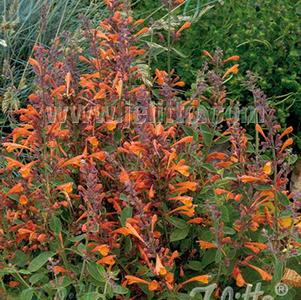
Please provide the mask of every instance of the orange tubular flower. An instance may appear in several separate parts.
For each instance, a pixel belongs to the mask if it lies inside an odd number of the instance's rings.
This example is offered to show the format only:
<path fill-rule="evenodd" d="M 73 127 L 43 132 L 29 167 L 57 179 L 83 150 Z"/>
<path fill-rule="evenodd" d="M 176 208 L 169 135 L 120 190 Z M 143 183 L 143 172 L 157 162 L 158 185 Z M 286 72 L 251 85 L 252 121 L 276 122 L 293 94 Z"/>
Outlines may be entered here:
<path fill-rule="evenodd" d="M 42 72 L 42 68 L 40 64 L 39 65 L 38 61 L 32 58 L 29 58 L 28 63 L 34 67 L 35 67 L 38 72 L 40 73 Z"/>
<path fill-rule="evenodd" d="M 182 31 L 191 27 L 191 23 L 187 21 L 187 22 L 184 23 L 176 33 L 176 36 L 179 36 Z"/>
<path fill-rule="evenodd" d="M 159 283 L 155 280 L 151 281 L 148 285 L 148 289 L 151 291 L 155 291 L 160 289 L 160 287 Z"/>
<path fill-rule="evenodd" d="M 156 275 L 165 276 L 167 273 L 167 271 L 163 265 L 159 256 L 157 254 L 156 258 L 156 262 L 155 271 Z"/>
<path fill-rule="evenodd" d="M 4 157 L 7 161 L 8 164 L 7 165 L 6 169 L 9 170 L 13 169 L 15 167 L 19 167 L 19 168 L 24 166 L 23 164 L 18 161 L 13 159 L 9 157 Z"/>
<path fill-rule="evenodd" d="M 193 141 L 193 136 L 188 136 L 186 137 L 185 137 L 181 139 L 172 145 L 171 147 L 175 147 L 177 145 L 184 143 L 189 143 Z"/>
<path fill-rule="evenodd" d="M 92 137 L 88 137 L 87 140 L 93 147 L 97 147 L 99 144 L 99 143 L 96 137 L 94 136 L 90 136 Z"/>
<path fill-rule="evenodd" d="M 72 76 L 70 72 L 68 72 L 65 77 L 66 87 L 66 93 L 67 97 L 69 97 L 70 91 L 70 87 L 72 79 Z"/>
<path fill-rule="evenodd" d="M 220 152 L 215 152 L 208 154 L 207 159 L 207 161 L 216 160 L 216 159 L 220 160 L 224 160 L 228 158 L 228 155 L 224 153 Z"/>
<path fill-rule="evenodd" d="M 267 138 L 263 131 L 262 127 L 257 123 L 255 126 L 255 130 L 263 136 L 266 141 L 267 141 Z"/>
<path fill-rule="evenodd" d="M 125 170 L 122 170 L 119 175 L 119 178 L 120 182 L 124 184 L 130 181 L 130 178 L 128 174 Z"/>
<path fill-rule="evenodd" d="M 272 172 L 272 164 L 271 162 L 267 162 L 264 166 L 263 169 L 263 171 L 266 175 L 270 175 Z"/>
<path fill-rule="evenodd" d="M 264 250 L 265 250 L 269 247 L 268 246 L 262 243 L 256 242 L 246 242 L 244 245 L 244 246 L 252 251 L 257 254 Z"/>
<path fill-rule="evenodd" d="M 231 61 L 236 61 L 240 60 L 240 56 L 239 55 L 236 55 L 232 56 L 228 58 L 223 61 L 225 63 Z"/>
<path fill-rule="evenodd" d="M 8 285 L 10 286 L 8 287 L 14 288 L 20 285 L 20 282 L 16 281 L 9 281 Z"/>
<path fill-rule="evenodd" d="M 19 201 L 20 204 L 22 205 L 26 205 L 28 203 L 28 199 L 27 196 L 23 195 L 21 195 Z"/>
<path fill-rule="evenodd" d="M 92 155 L 88 156 L 99 160 L 100 161 L 104 161 L 106 156 L 105 152 L 101 151 L 100 152 L 96 152 L 91 154 Z"/>
<path fill-rule="evenodd" d="M 6 194 L 6 196 L 8 196 L 12 194 L 15 194 L 23 192 L 24 189 L 22 184 L 20 183 L 17 184 L 10 189 Z"/>
<path fill-rule="evenodd" d="M 149 199 L 153 199 L 155 195 L 155 191 L 153 187 L 153 185 L 152 185 L 149 190 L 148 193 L 148 197 Z"/>
<path fill-rule="evenodd" d="M 125 278 L 127 280 L 127 284 L 130 285 L 137 283 L 140 283 L 148 285 L 149 283 L 149 282 L 145 280 L 135 276 L 130 275 L 126 275 Z"/>
<path fill-rule="evenodd" d="M 19 171 L 19 172 L 23 178 L 28 178 L 30 175 L 31 170 L 34 164 L 35 164 L 39 161 L 37 160 L 35 161 L 34 161 L 22 166 Z"/>
<path fill-rule="evenodd" d="M 239 268 L 236 266 L 235 266 L 232 273 L 233 278 L 236 280 L 236 284 L 238 287 L 242 287 L 246 285 L 247 284 L 242 275 Z"/>
<path fill-rule="evenodd" d="M 70 182 L 68 183 L 67 183 L 57 186 L 57 189 L 61 191 L 65 191 L 68 194 L 72 192 L 73 188 L 73 184 L 74 183 Z"/>
<path fill-rule="evenodd" d="M 174 197 L 168 199 L 170 200 L 174 200 L 182 202 L 184 205 L 191 206 L 192 204 L 193 198 L 189 196 L 178 196 Z"/>
<path fill-rule="evenodd" d="M 143 24 L 145 20 L 143 19 L 138 19 L 140 20 L 136 20 L 133 24 L 133 26 L 137 26 Z"/>
<path fill-rule="evenodd" d="M 61 169 L 62 168 L 69 166 L 70 166 L 70 165 L 79 167 L 80 165 L 80 163 L 84 156 L 82 155 L 78 155 L 80 156 L 77 156 L 65 161 L 59 165 Z"/>
<path fill-rule="evenodd" d="M 233 74 L 237 74 L 239 70 L 239 68 L 238 70 L 239 64 L 235 64 L 235 65 L 231 67 L 231 68 L 226 71 L 222 78 L 223 79 L 227 77 L 228 75 Z"/>
<path fill-rule="evenodd" d="M 143 243 L 146 244 L 142 237 L 140 236 L 136 230 L 131 224 L 127 222 L 126 224 L 126 228 L 129 230 L 130 234 L 131 234 L 137 238 Z"/>
<path fill-rule="evenodd" d="M 184 3 L 185 0 L 175 0 L 175 4 L 181 5 L 180 4 Z"/>
<path fill-rule="evenodd" d="M 290 138 L 286 140 L 282 146 L 280 152 L 281 153 L 288 147 L 293 144 L 293 140 L 294 139 Z"/>
<path fill-rule="evenodd" d="M 167 73 L 165 71 L 161 71 L 158 69 L 155 70 L 155 71 L 157 82 L 159 85 L 163 85 L 167 77 Z"/>
<path fill-rule="evenodd" d="M 205 250 L 208 249 L 214 249 L 218 247 L 214 244 L 210 242 L 201 240 L 199 242 L 198 240 L 199 246 L 200 244 L 201 249 Z"/>
<path fill-rule="evenodd" d="M 196 276 L 185 281 L 181 283 L 177 286 L 177 290 L 181 289 L 183 286 L 191 282 L 198 282 L 206 284 L 210 283 L 209 282 L 210 276 L 208 275 L 198 275 L 200 276 Z"/>
<path fill-rule="evenodd" d="M 114 233 L 117 233 L 125 235 L 132 235 L 134 236 L 144 244 L 146 244 L 142 237 L 141 237 L 137 231 L 131 224 L 127 222 L 126 225 L 126 227 L 123 227 L 115 230 Z"/>
<path fill-rule="evenodd" d="M 183 160 L 180 160 L 177 164 L 173 166 L 173 169 L 181 174 L 186 177 L 190 176 L 189 175 L 189 166 L 185 165 L 185 160 L 181 159 Z"/>
<path fill-rule="evenodd" d="M 60 266 L 54 266 L 53 269 L 54 274 L 57 275 L 60 273 L 68 273 L 68 269 L 67 271 L 64 267 Z"/>
<path fill-rule="evenodd" d="M 203 222 L 203 218 L 199 217 L 197 218 L 192 219 L 188 221 L 187 220 L 187 224 L 201 224 Z"/>
<path fill-rule="evenodd" d="M 289 133 L 293 132 L 293 127 L 289 127 L 285 129 L 282 133 L 279 138 L 281 139 L 286 135 L 291 134 Z"/>
<path fill-rule="evenodd" d="M 208 57 L 212 60 L 213 60 L 213 58 L 211 54 L 206 50 L 204 50 L 203 52 L 203 56 L 204 55 Z"/>
<path fill-rule="evenodd" d="M 267 281 L 271 281 L 272 279 L 272 275 L 265 271 L 260 268 L 248 263 L 245 263 L 243 264 L 251 268 L 257 272 L 258 272 L 262 279 L 262 280 Z"/>
<path fill-rule="evenodd" d="M 183 81 L 179 81 L 175 83 L 172 85 L 175 87 L 184 87 L 185 86 L 185 82 Z"/>
<path fill-rule="evenodd" d="M 109 256 L 105 256 L 96 262 L 98 263 L 96 264 L 107 265 L 111 266 L 115 264 L 115 255 L 107 255 Z"/>
<path fill-rule="evenodd" d="M 176 187 L 175 192 L 183 194 L 181 193 L 184 193 L 188 191 L 188 190 L 191 191 L 196 191 L 197 183 L 195 182 L 189 181 L 185 181 L 187 182 L 180 182 L 175 185 Z"/>
<path fill-rule="evenodd" d="M 267 183 L 269 180 L 266 178 L 261 176 L 259 177 L 252 176 L 246 175 L 242 175 L 244 176 L 240 176 L 239 179 L 244 183 Z"/>
<path fill-rule="evenodd" d="M 154 280 L 150 282 L 135 276 L 130 275 L 126 275 L 125 277 L 126 281 L 125 283 L 126 285 L 139 284 L 143 284 L 147 285 L 149 290 L 151 291 L 155 291 L 159 289 L 160 288 L 159 283 L 155 280 Z"/>
<path fill-rule="evenodd" d="M 218 188 L 217 187 L 214 191 L 216 195 L 221 195 L 229 193 L 230 192 L 224 189 Z"/>
<path fill-rule="evenodd" d="M 15 143 L 5 142 L 7 143 L 2 143 L 3 146 L 6 147 L 7 152 L 9 152 L 9 153 L 14 151 L 15 150 L 19 149 L 23 149 L 31 151 L 33 151 L 32 149 L 26 146 Z"/>
<path fill-rule="evenodd" d="M 118 123 L 116 122 L 118 121 L 107 121 L 105 124 L 106 129 L 109 131 L 114 131 L 116 128 Z"/>
<path fill-rule="evenodd" d="M 137 37 L 146 33 L 149 32 L 149 28 L 148 27 L 144 27 L 144 28 L 138 31 L 134 36 Z"/>
<path fill-rule="evenodd" d="M 182 206 L 177 208 L 176 208 L 169 212 L 168 213 L 167 215 L 170 215 L 177 212 L 188 216 L 191 217 L 193 217 L 195 213 L 195 209 L 196 205 L 189 206 L 185 205 Z"/>

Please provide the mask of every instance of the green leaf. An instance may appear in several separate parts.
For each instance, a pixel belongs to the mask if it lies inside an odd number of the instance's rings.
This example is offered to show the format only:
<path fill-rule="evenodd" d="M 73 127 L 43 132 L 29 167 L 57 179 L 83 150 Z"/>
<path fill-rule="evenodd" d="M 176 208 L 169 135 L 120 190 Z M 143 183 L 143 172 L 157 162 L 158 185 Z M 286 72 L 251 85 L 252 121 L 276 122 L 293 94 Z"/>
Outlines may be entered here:
<path fill-rule="evenodd" d="M 185 54 L 173 47 L 171 48 L 179 57 L 186 58 L 188 57 L 185 55 Z"/>
<path fill-rule="evenodd" d="M 173 230 L 170 237 L 170 241 L 172 242 L 182 240 L 186 238 L 189 232 L 189 226 L 186 226 L 186 227 L 179 229 L 181 228 L 177 228 Z"/>
<path fill-rule="evenodd" d="M 201 271 L 203 269 L 203 265 L 201 261 L 197 261 L 193 260 L 191 261 L 190 261 L 184 266 L 187 267 L 189 269 L 196 271 Z"/>
<path fill-rule="evenodd" d="M 215 143 L 216 145 L 225 144 L 225 146 L 225 147 L 229 145 L 226 144 L 230 139 L 230 136 L 220 136 L 219 138 Z"/>
<path fill-rule="evenodd" d="M 43 252 L 31 261 L 28 267 L 28 271 L 33 272 L 35 272 L 41 268 L 48 260 L 50 258 L 56 254 L 53 252 Z"/>
<path fill-rule="evenodd" d="M 100 293 L 96 292 L 89 292 L 85 294 L 80 297 L 79 300 L 92 300 L 105 299 Z"/>
<path fill-rule="evenodd" d="M 216 258 L 216 254 L 217 250 L 215 249 L 210 249 L 206 251 L 205 252 L 202 258 L 203 265 L 203 269 L 204 269 L 209 265 L 214 262 Z"/>
<path fill-rule="evenodd" d="M 0 274 L 14 274 L 18 273 L 27 275 L 31 273 L 30 271 L 22 269 L 18 270 L 14 269 L 16 268 L 5 267 L 5 268 L 0 269 Z"/>
<path fill-rule="evenodd" d="M 94 262 L 88 262 L 87 267 L 88 272 L 96 281 L 101 282 L 106 282 L 106 273 L 104 267 L 103 267 L 99 265 Z"/>
<path fill-rule="evenodd" d="M 290 201 L 287 196 L 280 192 L 278 192 L 277 191 L 276 196 L 282 205 L 287 206 L 291 204 Z"/>
<path fill-rule="evenodd" d="M 86 248 L 86 247 L 83 243 L 79 243 L 77 247 L 77 250 L 80 256 L 81 255 L 83 257 L 85 256 Z"/>
<path fill-rule="evenodd" d="M 19 298 L 19 299 L 26 300 L 32 300 L 33 294 L 34 294 L 34 290 L 32 288 L 28 288 L 28 289 L 23 290 L 20 295 Z"/>
<path fill-rule="evenodd" d="M 48 279 L 49 281 L 48 276 L 44 275 L 46 274 L 40 273 L 35 273 L 37 274 L 33 274 L 29 279 L 29 282 L 33 285 L 40 281 L 42 281 L 46 282 Z"/>
<path fill-rule="evenodd" d="M 277 259 L 274 264 L 274 269 L 273 282 L 276 283 L 280 282 L 283 276 L 283 272 L 284 268 L 283 263 Z"/>
<path fill-rule="evenodd" d="M 60 219 L 54 215 L 53 215 L 50 220 L 49 222 L 49 226 L 52 231 L 57 234 L 59 234 L 62 230 L 62 225 Z"/>
<path fill-rule="evenodd" d="M 218 250 L 217 252 L 216 250 L 215 261 L 218 265 L 221 261 L 223 256 L 222 257 L 222 252 Z"/>
<path fill-rule="evenodd" d="M 18 249 L 15 253 L 15 257 L 12 260 L 13 264 L 17 265 L 19 267 L 23 267 L 27 264 L 28 260 L 27 255 L 23 252 L 19 250 Z"/>
<path fill-rule="evenodd" d="M 59 296 L 60 294 L 60 299 L 66 299 L 68 294 L 68 292 L 66 288 L 56 288 L 56 292 Z M 51 289 L 51 287 L 48 288 Z"/>
<path fill-rule="evenodd" d="M 86 238 L 86 234 L 81 234 L 83 235 L 73 236 L 75 237 L 70 237 L 69 240 L 73 242 L 78 242 Z"/>
<path fill-rule="evenodd" d="M 187 223 L 183 220 L 179 218 L 173 217 L 166 217 L 166 219 L 169 223 L 173 224 L 176 228 L 182 229 L 188 227 Z"/>
<path fill-rule="evenodd" d="M 271 185 L 258 185 L 254 188 L 256 188 L 256 190 L 271 190 L 272 189 Z"/>
<path fill-rule="evenodd" d="M 227 235 L 233 235 L 237 232 L 235 230 L 230 227 L 225 226 L 224 229 L 224 233 Z"/>
<path fill-rule="evenodd" d="M 114 139 L 115 143 L 120 143 L 122 137 L 122 133 L 120 129 L 121 128 L 117 128 L 114 132 Z"/>
<path fill-rule="evenodd" d="M 133 244 L 132 239 L 128 237 L 125 237 L 124 240 L 124 248 L 126 253 L 128 253 L 132 250 Z"/>
<path fill-rule="evenodd" d="M 216 172 L 216 170 L 213 166 L 212 164 L 207 163 L 203 163 L 202 165 L 202 169 L 203 168 L 208 171 L 211 172 Z"/>
<path fill-rule="evenodd" d="M 221 212 L 221 217 L 224 222 L 227 223 L 230 221 L 228 208 L 226 206 L 222 206 L 219 208 Z"/>
<path fill-rule="evenodd" d="M 132 217 L 133 208 L 129 206 L 126 207 L 122 210 L 120 219 L 122 227 L 123 226 L 125 226 L 126 222 L 127 219 Z"/>
<path fill-rule="evenodd" d="M 128 289 L 119 285 L 114 285 L 113 290 L 114 294 L 122 294 L 124 295 L 128 293 L 129 291 Z"/>
<path fill-rule="evenodd" d="M 125 194 L 121 193 L 119 196 L 120 200 L 128 202 L 127 196 Z"/>
<path fill-rule="evenodd" d="M 26 275 L 29 275 L 31 272 L 29 270 L 21 269 L 17 271 L 19 272 L 18 273 Z"/>
<path fill-rule="evenodd" d="M 202 132 L 203 141 L 204 145 L 208 147 L 209 146 L 211 145 L 213 137 L 213 135 L 212 131 L 207 124 L 202 124 L 201 126 L 200 124 L 201 134 Z"/>
<path fill-rule="evenodd" d="M 193 128 L 188 126 L 183 125 L 181 126 L 183 130 L 187 136 L 193 136 L 193 139 L 196 141 L 198 141 L 199 135 L 197 131 Z"/>

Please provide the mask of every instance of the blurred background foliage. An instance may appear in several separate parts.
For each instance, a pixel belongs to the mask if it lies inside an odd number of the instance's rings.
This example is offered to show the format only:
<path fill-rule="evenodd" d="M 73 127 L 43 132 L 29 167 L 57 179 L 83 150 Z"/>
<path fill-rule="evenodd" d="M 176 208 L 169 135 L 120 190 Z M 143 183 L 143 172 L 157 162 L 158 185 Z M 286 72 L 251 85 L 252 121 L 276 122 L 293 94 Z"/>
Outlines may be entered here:
<path fill-rule="evenodd" d="M 202 55 L 203 50 L 213 51 L 218 47 L 224 50 L 226 56 L 241 55 L 239 75 L 233 84 L 236 84 L 236 96 L 241 98 L 242 103 L 246 103 L 243 88 L 237 84 L 245 76 L 245 72 L 250 69 L 259 76 L 259 84 L 271 99 L 269 99 L 277 109 L 279 118 L 283 125 L 293 125 L 296 133 L 300 131 L 301 121 L 301 70 L 300 66 L 301 58 L 301 1 L 291 0 L 228 0 L 220 1 L 186 0 L 176 8 L 172 7 L 172 20 L 179 19 L 183 21 L 187 20 L 192 22 L 192 27 L 183 32 L 179 41 L 174 46 L 176 51 L 171 51 L 171 64 L 181 78 L 189 84 L 193 82 L 200 67 L 205 59 Z M 168 1 L 152 0 L 137 0 L 133 8 L 136 17 L 146 18 L 149 25 L 157 27 L 158 20 L 162 21 L 162 17 L 168 12 Z M 153 49 L 152 67 L 167 69 L 167 51 L 159 51 L 157 45 L 157 49 Z M 164 37 L 154 33 L 151 37 L 153 42 L 165 47 L 167 43 L 166 33 Z M 297 143 L 301 149 L 301 139 L 297 137 Z M 167 5 L 161 6 L 164 1 Z M 164 23 L 168 22 L 166 17 Z"/>
<path fill-rule="evenodd" d="M 2 129 L 13 126 L 13 122 L 9 122 L 10 115 L 7 113 L 26 101 L 27 96 L 30 92 L 33 75 L 31 68 L 28 64 L 28 58 L 32 55 L 34 43 L 41 43 L 48 47 L 54 39 L 67 31 L 70 40 L 80 41 L 80 19 L 85 17 L 91 21 L 95 27 L 100 20 L 103 19 L 104 9 L 103 1 L 95 0 L 0 0 L 0 12 L 1 16 L 0 23 L 0 102 L 0 125 Z"/>
<path fill-rule="evenodd" d="M 145 19 L 147 25 L 151 27 L 150 34 L 142 38 L 147 45 L 146 72 L 155 68 L 168 69 L 168 61 L 177 74 L 189 85 L 195 81 L 197 71 L 205 60 L 202 50 L 214 51 L 218 47 L 224 50 L 226 56 L 241 55 L 239 76 L 232 83 L 236 87 L 234 96 L 240 98 L 243 104 L 249 102 L 240 83 L 248 68 L 258 75 L 261 88 L 268 94 L 269 99 L 278 110 L 278 116 L 283 125 L 294 125 L 295 133 L 300 131 L 301 123 L 301 38 L 301 1 L 294 0 L 186 0 L 133 0 L 131 3 L 134 17 Z M 12 126 L 7 119 L 9 110 L 19 106 L 20 101 L 24 101 L 29 93 L 32 80 L 32 74 L 27 61 L 32 52 L 33 45 L 37 42 L 49 45 L 53 39 L 65 31 L 69 31 L 74 40 L 80 41 L 80 16 L 85 15 L 95 26 L 105 15 L 103 0 L 0 0 L 0 12 L 1 16 L 0 33 L 0 98 L 2 110 L 0 117 L 0 125 Z M 179 39 L 175 38 L 174 33 L 186 21 L 192 22 L 191 28 L 183 31 Z M 301 138 L 297 138 L 297 142 L 301 149 Z"/>

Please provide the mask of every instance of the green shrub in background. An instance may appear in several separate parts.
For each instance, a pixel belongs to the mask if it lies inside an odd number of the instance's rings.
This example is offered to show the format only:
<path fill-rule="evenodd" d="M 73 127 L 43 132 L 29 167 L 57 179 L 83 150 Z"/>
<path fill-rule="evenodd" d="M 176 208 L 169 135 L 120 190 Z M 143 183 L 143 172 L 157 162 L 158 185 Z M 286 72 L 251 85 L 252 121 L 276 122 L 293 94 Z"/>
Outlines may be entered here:
<path fill-rule="evenodd" d="M 182 37 L 175 50 L 171 52 L 171 64 L 181 78 L 190 84 L 203 61 L 201 53 L 205 49 L 211 51 L 218 47 L 224 50 L 227 55 L 232 55 L 236 54 L 241 56 L 240 71 L 241 77 L 249 68 L 260 77 L 259 83 L 268 95 L 278 95 L 270 99 L 278 109 L 280 122 L 292 124 L 296 131 L 300 131 L 301 119 L 301 73 L 300 69 L 301 53 L 301 28 L 300 24 L 301 12 L 301 1 L 291 0 L 268 0 L 246 1 L 236 0 L 216 1 L 186 0 L 176 8 L 172 7 L 171 23 L 176 20 L 189 20 L 193 22 L 190 29 L 182 33 Z M 157 24 L 168 11 L 168 7 L 159 6 L 169 1 L 140 0 L 134 6 L 134 12 L 140 17 L 146 18 L 150 24 L 154 24 L 152 28 L 159 28 Z M 152 59 L 157 59 L 157 67 L 166 69 L 167 53 L 161 47 L 158 56 L 154 55 Z M 152 41 L 162 46 L 167 44 L 167 33 L 165 29 L 164 40 L 159 35 L 153 34 Z M 241 87 L 237 86 L 237 95 L 241 93 Z M 164 18 L 166 30 L 168 20 Z M 158 47 L 153 53 L 158 54 Z"/>
<path fill-rule="evenodd" d="M 65 31 L 71 33 L 71 39 L 77 41 L 81 38 L 80 33 L 80 16 L 84 16 L 89 19 L 93 23 L 102 19 L 104 12 L 104 6 L 103 1 L 96 0 L 92 1 L 88 0 L 0 0 L 0 13 L 1 15 L 0 26 L 0 124 L 1 128 L 13 125 L 6 121 L 9 117 L 8 111 L 19 106 L 21 100 L 27 98 L 31 88 L 32 75 L 28 63 L 29 56 L 32 55 L 34 43 L 41 43 L 46 46 L 55 38 Z"/>

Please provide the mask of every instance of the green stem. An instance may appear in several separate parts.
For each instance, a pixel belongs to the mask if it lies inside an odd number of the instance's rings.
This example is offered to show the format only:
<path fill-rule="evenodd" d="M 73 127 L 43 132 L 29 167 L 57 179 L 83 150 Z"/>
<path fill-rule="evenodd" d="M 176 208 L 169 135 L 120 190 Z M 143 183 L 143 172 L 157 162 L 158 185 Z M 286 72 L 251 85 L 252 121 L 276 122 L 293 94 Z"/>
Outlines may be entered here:
<path fill-rule="evenodd" d="M 168 5 L 168 34 L 167 38 L 168 48 L 167 67 L 168 73 L 170 77 L 171 67 L 171 0 L 169 0 Z"/>
<path fill-rule="evenodd" d="M 84 258 L 82 267 L 79 280 L 81 283 L 84 275 L 86 263 L 86 258 Z M 89 233 L 88 231 L 87 231 L 85 239 L 85 249 L 87 249 L 89 241 L 88 237 Z M 88 225 L 89 223 L 90 218 L 88 214 L 87 223 Z"/>
<path fill-rule="evenodd" d="M 274 201 L 275 213 L 275 226 L 276 236 L 278 239 L 279 235 L 279 226 L 278 222 L 279 216 L 279 202 L 277 193 L 277 189 L 276 188 Z M 273 139 L 272 140 L 272 146 L 273 152 L 272 150 L 273 155 L 274 173 L 274 187 L 276 187 L 277 183 L 277 159 L 276 155 L 275 146 Z M 278 254 L 278 249 L 279 241 L 277 238 L 276 248 Z"/>
<path fill-rule="evenodd" d="M 1 287 L 6 294 L 6 289 L 4 284 L 2 276 L 0 276 L 0 279 Z"/>
<path fill-rule="evenodd" d="M 22 277 L 16 269 L 16 273 L 12 275 L 17 279 L 20 280 L 21 283 L 25 286 L 27 287 L 25 288 L 32 289 L 33 291 L 33 292 L 38 299 L 40 299 L 40 298 L 39 294 L 35 291 L 35 289 L 30 286 Z"/>
<path fill-rule="evenodd" d="M 257 130 L 255 130 L 255 148 L 256 162 L 258 162 L 259 158 L 259 134 Z M 258 113 L 256 107 L 256 100 L 254 97 L 254 101 L 255 117 L 255 125 L 258 124 Z"/>
<path fill-rule="evenodd" d="M 149 51 L 148 60 L 148 64 L 149 70 L 151 69 L 151 65 L 152 53 L 152 47 L 150 47 Z M 151 27 L 150 32 L 151 36 L 150 38 L 152 44 L 153 42 L 153 30 Z"/>

